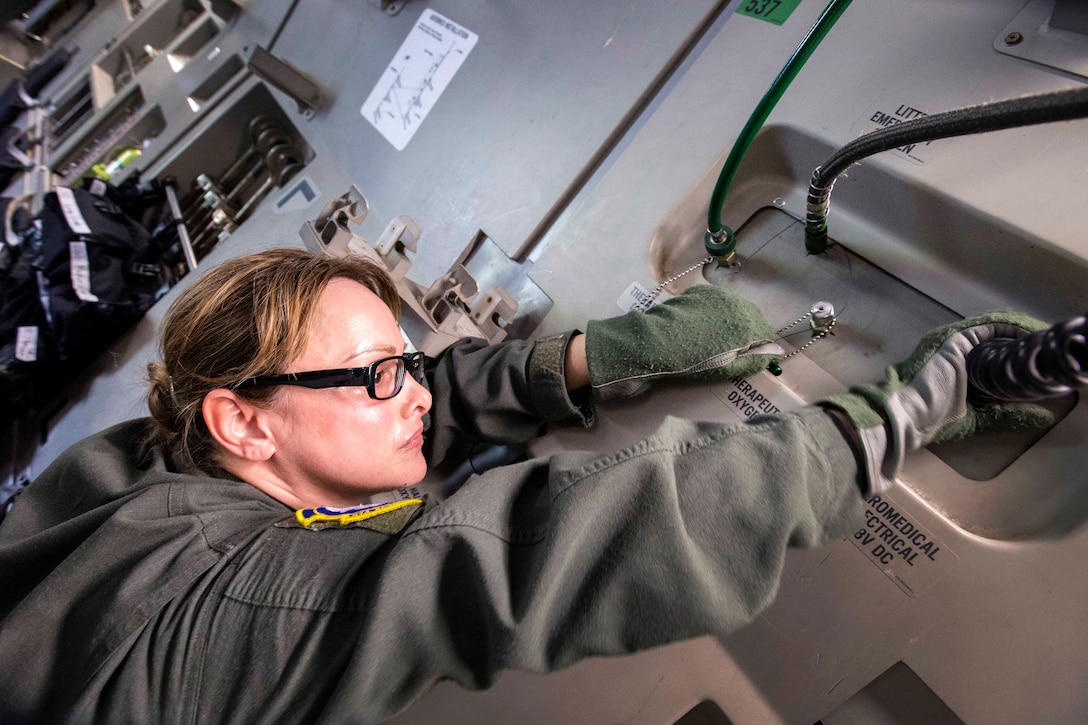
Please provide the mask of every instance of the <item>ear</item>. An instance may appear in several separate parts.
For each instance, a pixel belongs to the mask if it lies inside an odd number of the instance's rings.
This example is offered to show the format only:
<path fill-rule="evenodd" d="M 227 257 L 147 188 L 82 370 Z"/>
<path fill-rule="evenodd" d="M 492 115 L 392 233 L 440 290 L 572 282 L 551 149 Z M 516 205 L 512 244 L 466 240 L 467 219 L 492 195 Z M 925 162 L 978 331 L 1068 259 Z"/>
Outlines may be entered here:
<path fill-rule="evenodd" d="M 268 460 L 276 451 L 275 437 L 268 420 L 270 412 L 242 399 L 232 391 L 224 389 L 214 389 L 206 395 L 202 404 L 203 417 L 211 435 L 220 445 L 228 456 L 254 462 Z"/>

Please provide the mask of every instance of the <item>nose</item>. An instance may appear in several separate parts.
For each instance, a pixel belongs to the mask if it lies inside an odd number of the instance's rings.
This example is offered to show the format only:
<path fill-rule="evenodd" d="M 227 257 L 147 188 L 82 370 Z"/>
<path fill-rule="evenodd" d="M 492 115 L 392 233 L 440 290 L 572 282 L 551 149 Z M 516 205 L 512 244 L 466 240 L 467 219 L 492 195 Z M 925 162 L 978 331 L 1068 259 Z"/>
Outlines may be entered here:
<path fill-rule="evenodd" d="M 404 398 L 409 416 L 417 415 L 421 416 L 428 412 L 432 403 L 432 396 L 428 389 L 421 383 L 416 381 L 411 375 L 406 376 L 400 396 Z"/>

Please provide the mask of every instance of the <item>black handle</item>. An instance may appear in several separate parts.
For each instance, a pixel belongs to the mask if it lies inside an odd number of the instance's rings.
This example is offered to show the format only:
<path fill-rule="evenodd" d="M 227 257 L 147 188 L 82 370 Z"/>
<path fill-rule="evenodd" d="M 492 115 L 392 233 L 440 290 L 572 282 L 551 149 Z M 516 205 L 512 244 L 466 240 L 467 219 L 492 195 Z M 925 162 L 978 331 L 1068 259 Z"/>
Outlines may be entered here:
<path fill-rule="evenodd" d="M 974 403 L 1037 400 L 1065 395 L 1080 387 L 1088 387 L 1088 317 L 1082 316 L 1017 339 L 996 338 L 981 343 L 969 352 L 966 361 L 969 384 L 969 399 Z"/>

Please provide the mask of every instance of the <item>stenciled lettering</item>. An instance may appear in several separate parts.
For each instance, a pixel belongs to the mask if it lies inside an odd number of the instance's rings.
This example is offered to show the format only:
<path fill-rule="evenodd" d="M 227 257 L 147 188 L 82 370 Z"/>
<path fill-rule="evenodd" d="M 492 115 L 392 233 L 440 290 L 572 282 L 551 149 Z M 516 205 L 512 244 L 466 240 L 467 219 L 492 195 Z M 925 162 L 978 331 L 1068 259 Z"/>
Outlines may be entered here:
<path fill-rule="evenodd" d="M 929 560 L 934 561 L 941 548 L 931 541 L 928 536 L 908 519 L 906 515 L 899 511 L 888 501 L 877 495 L 867 501 L 870 510 L 866 517 L 866 529 L 872 532 L 869 536 L 885 543 L 878 545 L 882 552 L 891 552 L 900 556 L 908 565 L 913 566 L 919 553 L 924 554 Z M 875 549 L 870 552 L 874 557 L 883 561 L 883 553 L 878 554 Z"/>
<path fill-rule="evenodd" d="M 735 377 L 731 381 L 737 391 L 749 400 L 755 412 L 761 412 L 767 414 L 778 414 L 780 410 L 771 400 L 757 390 L 753 385 L 743 378 Z M 731 402 L 734 402 L 731 397 Z"/>
<path fill-rule="evenodd" d="M 928 114 L 918 109 L 916 109 L 906 105 L 900 105 L 895 114 L 897 117 L 908 120 L 927 116 Z"/>
<path fill-rule="evenodd" d="M 893 116 L 877 110 L 870 119 L 870 121 L 879 125 L 885 127 L 902 123 L 902 120 Z"/>

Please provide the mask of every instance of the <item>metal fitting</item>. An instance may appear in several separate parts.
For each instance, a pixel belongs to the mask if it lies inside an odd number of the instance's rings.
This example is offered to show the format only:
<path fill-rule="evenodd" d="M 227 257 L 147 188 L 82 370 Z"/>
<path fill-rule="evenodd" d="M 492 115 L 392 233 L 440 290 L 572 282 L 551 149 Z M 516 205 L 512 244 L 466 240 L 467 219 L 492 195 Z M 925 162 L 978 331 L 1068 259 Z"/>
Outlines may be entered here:
<path fill-rule="evenodd" d="M 715 257 L 721 266 L 731 266 L 735 260 L 735 250 L 736 242 L 735 233 L 726 226 L 716 231 L 707 230 L 704 236 L 704 244 L 708 255 Z"/>
<path fill-rule="evenodd" d="M 813 305 L 810 311 L 810 324 L 814 333 L 824 331 L 828 331 L 835 321 L 835 311 L 833 306 L 830 302 L 820 301 Z"/>

